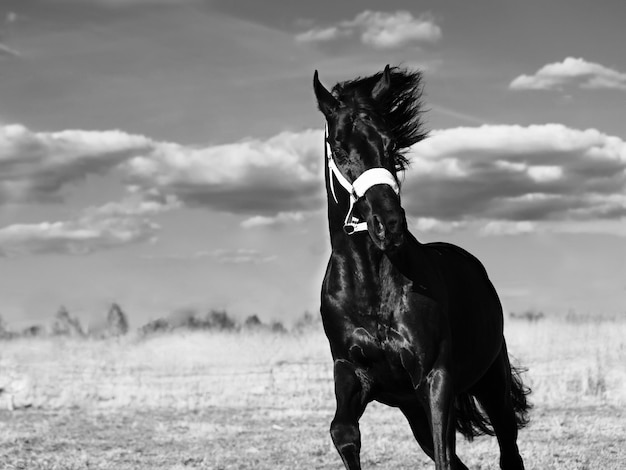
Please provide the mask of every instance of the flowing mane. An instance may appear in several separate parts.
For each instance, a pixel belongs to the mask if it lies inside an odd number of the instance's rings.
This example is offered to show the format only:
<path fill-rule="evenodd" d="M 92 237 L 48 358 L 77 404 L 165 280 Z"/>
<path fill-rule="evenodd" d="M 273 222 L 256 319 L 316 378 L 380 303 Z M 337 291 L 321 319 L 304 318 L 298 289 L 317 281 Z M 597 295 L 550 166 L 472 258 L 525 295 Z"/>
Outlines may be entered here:
<path fill-rule="evenodd" d="M 427 133 L 424 129 L 421 118 L 422 112 L 422 74 L 418 71 L 412 71 L 404 68 L 394 67 L 390 69 L 391 85 L 388 93 L 377 101 L 372 98 L 372 90 L 382 77 L 383 72 L 379 72 L 371 76 L 358 78 L 337 83 L 332 89 L 332 93 L 343 105 L 375 112 L 387 123 L 391 132 L 391 137 L 395 144 L 395 162 L 397 171 L 404 171 L 410 163 L 404 153 L 414 144 L 426 137 Z"/>

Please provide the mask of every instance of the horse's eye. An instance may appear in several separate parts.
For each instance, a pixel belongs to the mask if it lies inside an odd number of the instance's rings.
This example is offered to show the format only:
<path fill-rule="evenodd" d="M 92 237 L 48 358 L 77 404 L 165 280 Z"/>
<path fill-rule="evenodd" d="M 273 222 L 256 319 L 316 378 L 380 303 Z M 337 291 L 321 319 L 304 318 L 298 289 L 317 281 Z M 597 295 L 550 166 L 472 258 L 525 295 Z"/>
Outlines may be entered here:
<path fill-rule="evenodd" d="M 340 146 L 338 142 L 334 141 L 335 142 L 329 142 L 331 146 L 334 155 L 340 157 L 342 157 L 346 155 L 346 153 L 344 149 Z"/>
<path fill-rule="evenodd" d="M 382 135 L 382 137 L 383 145 L 386 151 L 391 152 L 394 150 L 395 145 L 393 141 L 385 135 Z"/>

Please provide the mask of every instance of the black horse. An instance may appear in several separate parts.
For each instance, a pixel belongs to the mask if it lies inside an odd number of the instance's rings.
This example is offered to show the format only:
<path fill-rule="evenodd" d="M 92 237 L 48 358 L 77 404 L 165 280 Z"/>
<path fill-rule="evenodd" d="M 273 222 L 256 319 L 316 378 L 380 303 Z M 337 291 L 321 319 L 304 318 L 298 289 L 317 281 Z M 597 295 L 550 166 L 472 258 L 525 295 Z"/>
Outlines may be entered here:
<path fill-rule="evenodd" d="M 409 164 L 403 152 L 425 137 L 420 120 L 421 72 L 386 67 L 384 71 L 369 77 L 338 83 L 330 93 L 320 82 L 315 71 L 314 88 L 319 108 L 327 120 L 325 178 L 328 201 L 328 219 L 332 251 L 322 286 L 321 314 L 334 361 L 336 412 L 329 431 L 347 470 L 360 470 L 360 434 L 358 421 L 372 399 L 400 409 L 407 419 L 415 437 L 424 451 L 434 460 L 437 470 L 467 468 L 455 454 L 455 427 L 469 440 L 480 433 L 498 436 L 501 469 L 516 470 L 525 468 L 516 443 L 518 430 L 528 422 L 528 390 L 509 361 L 503 330 L 503 316 L 500 300 L 482 264 L 465 250 L 447 243 L 420 243 L 409 231 L 400 198 L 398 174 Z"/>

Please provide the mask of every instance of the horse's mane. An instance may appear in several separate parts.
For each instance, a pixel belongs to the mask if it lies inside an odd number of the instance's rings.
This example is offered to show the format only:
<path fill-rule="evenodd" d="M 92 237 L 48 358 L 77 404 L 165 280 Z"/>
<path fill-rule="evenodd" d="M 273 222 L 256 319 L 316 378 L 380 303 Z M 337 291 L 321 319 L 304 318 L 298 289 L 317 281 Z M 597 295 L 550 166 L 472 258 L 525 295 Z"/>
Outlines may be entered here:
<path fill-rule="evenodd" d="M 397 170 L 402 171 L 409 165 L 409 160 L 404 154 L 411 146 L 426 137 L 427 133 L 423 128 L 421 117 L 422 112 L 422 75 L 420 71 L 396 67 L 392 67 L 390 71 L 391 84 L 390 89 L 381 99 L 375 101 L 372 97 L 372 90 L 382 77 L 383 72 L 379 72 L 371 76 L 363 77 L 337 83 L 332 89 L 332 93 L 342 104 L 369 111 L 375 111 L 386 123 L 390 130 L 392 139 L 395 144 L 395 162 Z"/>

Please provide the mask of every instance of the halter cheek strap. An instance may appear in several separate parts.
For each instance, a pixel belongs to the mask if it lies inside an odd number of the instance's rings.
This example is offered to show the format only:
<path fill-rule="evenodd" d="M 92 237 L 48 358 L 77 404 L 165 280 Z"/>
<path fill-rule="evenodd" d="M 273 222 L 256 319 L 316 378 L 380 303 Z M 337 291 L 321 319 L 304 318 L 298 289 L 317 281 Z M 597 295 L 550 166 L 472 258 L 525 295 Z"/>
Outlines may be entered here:
<path fill-rule="evenodd" d="M 334 179 L 337 179 L 338 183 L 350 194 L 350 205 L 344 223 L 344 230 L 348 235 L 367 230 L 367 223 L 354 216 L 353 213 L 354 205 L 359 198 L 363 197 L 367 190 L 373 186 L 379 184 L 386 184 L 391 186 L 395 193 L 399 195 L 399 188 L 396 178 L 386 168 L 373 168 L 365 171 L 352 183 L 341 173 L 334 160 L 332 152 L 327 138 L 328 134 L 326 126 L 325 131 L 325 152 L 329 170 L 330 188 L 335 202 L 338 203 L 334 186 Z"/>

